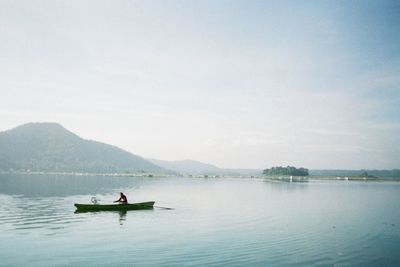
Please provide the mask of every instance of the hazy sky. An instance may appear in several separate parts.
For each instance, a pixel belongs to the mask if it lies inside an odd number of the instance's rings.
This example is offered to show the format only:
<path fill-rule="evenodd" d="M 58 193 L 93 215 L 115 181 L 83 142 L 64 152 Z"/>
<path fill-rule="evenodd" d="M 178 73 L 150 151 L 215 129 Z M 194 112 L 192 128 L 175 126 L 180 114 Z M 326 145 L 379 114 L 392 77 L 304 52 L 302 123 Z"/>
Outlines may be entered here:
<path fill-rule="evenodd" d="M 0 0 L 0 132 L 27 122 L 48 121 L 59 122 L 65 127 L 83 137 L 116 145 L 140 156 L 167 160 L 194 159 L 224 167 L 263 168 L 278 165 L 291 165 L 312 168 L 400 168 L 400 1 L 120 1 L 13 1 Z"/>

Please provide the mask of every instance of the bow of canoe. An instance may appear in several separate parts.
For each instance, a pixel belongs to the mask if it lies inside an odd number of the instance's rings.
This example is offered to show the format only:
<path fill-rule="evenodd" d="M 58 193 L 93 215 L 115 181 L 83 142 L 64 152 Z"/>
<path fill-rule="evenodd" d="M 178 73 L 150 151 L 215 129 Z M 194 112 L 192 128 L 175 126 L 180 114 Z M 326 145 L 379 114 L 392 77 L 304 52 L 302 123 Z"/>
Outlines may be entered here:
<path fill-rule="evenodd" d="M 123 204 L 81 204 L 75 203 L 74 206 L 78 209 L 75 211 L 80 212 L 101 211 L 119 211 L 134 210 L 153 209 L 154 203 L 156 202 L 152 201 L 148 201 L 150 202 L 133 203 Z"/>

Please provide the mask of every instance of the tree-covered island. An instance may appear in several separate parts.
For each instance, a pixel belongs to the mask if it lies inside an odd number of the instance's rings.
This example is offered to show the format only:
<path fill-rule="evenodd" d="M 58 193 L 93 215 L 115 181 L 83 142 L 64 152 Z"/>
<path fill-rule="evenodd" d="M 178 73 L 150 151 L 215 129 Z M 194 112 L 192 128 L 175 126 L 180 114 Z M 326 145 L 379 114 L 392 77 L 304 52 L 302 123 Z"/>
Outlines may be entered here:
<path fill-rule="evenodd" d="M 271 167 L 273 168 L 263 170 L 263 175 L 270 176 L 274 176 L 278 175 L 285 176 L 307 176 L 310 174 L 309 173 L 308 169 L 304 168 L 298 168 L 291 166 L 284 167 L 278 166 L 280 167 Z"/>

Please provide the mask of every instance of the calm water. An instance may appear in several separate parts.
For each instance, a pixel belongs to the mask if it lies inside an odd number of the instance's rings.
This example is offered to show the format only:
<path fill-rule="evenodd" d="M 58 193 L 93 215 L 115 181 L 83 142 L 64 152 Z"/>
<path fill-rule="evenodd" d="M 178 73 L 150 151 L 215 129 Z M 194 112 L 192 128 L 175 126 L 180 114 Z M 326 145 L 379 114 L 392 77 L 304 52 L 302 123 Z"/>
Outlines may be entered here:
<path fill-rule="evenodd" d="M 400 266 L 400 182 L 313 181 L 297 183 L 264 181 L 260 179 L 134 178 L 0 175 L 0 266 L 206 266 Z M 88 203 L 92 195 L 107 203 L 115 199 L 119 191 L 125 192 L 130 202 L 156 200 L 156 205 L 175 208 L 171 210 L 159 208 L 143 211 L 83 213 L 74 214 L 73 202 Z"/>

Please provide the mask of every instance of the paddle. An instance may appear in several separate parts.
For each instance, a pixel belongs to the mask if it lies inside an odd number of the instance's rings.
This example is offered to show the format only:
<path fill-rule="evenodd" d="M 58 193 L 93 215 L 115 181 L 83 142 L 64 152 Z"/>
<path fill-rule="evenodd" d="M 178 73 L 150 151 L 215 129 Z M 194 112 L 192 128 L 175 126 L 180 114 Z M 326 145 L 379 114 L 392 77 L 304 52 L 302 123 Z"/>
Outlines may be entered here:
<path fill-rule="evenodd" d="M 175 210 L 173 208 L 165 207 L 158 206 L 154 206 L 154 207 L 167 210 Z"/>

